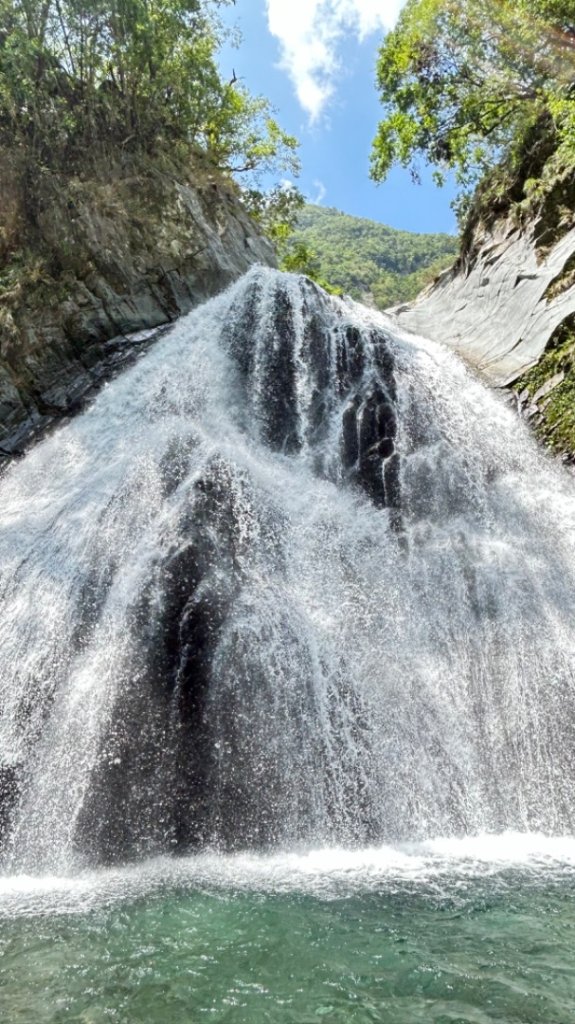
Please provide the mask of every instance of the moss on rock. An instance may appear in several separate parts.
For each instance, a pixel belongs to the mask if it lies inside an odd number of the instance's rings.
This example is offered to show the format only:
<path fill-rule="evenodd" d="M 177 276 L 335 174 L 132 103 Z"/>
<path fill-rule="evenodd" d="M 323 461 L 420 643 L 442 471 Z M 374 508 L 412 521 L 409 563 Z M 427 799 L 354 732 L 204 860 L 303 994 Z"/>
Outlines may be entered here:
<path fill-rule="evenodd" d="M 554 335 L 539 362 L 514 383 L 514 388 L 523 414 L 530 422 L 536 435 L 557 454 L 569 461 L 575 461 L 575 316 L 565 321 Z"/>

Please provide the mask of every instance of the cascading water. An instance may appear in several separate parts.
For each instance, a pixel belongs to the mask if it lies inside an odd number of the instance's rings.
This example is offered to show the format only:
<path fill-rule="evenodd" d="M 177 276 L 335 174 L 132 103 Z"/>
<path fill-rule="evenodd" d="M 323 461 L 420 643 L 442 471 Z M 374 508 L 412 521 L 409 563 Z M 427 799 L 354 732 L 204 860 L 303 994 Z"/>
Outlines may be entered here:
<path fill-rule="evenodd" d="M 136 365 L 108 385 L 88 410 L 41 443 L 0 481 L 0 789 L 4 871 L 45 872 L 202 845 L 223 849 L 337 843 L 346 845 L 512 829 L 560 832 L 575 828 L 575 496 L 572 480 L 538 451 L 512 412 L 472 378 L 454 356 L 432 344 L 398 334 L 384 316 L 327 297 L 308 281 L 257 268 L 225 294 L 185 318 Z"/>

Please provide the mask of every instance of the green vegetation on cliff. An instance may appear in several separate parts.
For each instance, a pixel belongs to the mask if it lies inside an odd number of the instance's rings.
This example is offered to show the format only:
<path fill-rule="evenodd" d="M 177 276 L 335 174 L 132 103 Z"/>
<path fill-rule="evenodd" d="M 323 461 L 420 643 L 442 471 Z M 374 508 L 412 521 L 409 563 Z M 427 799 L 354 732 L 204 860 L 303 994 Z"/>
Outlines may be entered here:
<path fill-rule="evenodd" d="M 0 437 L 67 406 L 69 397 L 97 380 L 99 362 L 107 358 L 107 340 L 167 322 L 227 285 L 256 261 L 273 262 L 274 253 L 247 211 L 259 204 L 271 224 L 288 216 L 299 198 L 258 193 L 260 173 L 297 171 L 296 140 L 281 130 L 266 99 L 250 96 L 237 79 L 225 81 L 218 70 L 217 51 L 225 36 L 217 13 L 229 0 L 0 0 L 0 389 Z M 242 174 L 243 192 L 234 177 Z"/>
<path fill-rule="evenodd" d="M 218 70 L 216 57 L 223 35 L 216 11 L 231 0 L 28 0 L 0 0 L 0 144 L 56 169 L 88 161 L 118 148 L 154 153 L 162 149 L 187 153 L 198 148 L 219 167 L 239 171 L 252 171 L 292 157 L 297 142 L 281 130 L 264 99 L 251 97 L 238 81 L 224 82 Z"/>
<path fill-rule="evenodd" d="M 575 318 L 571 317 L 563 324 L 550 341 L 545 352 L 537 364 L 514 383 L 514 389 L 536 433 L 554 452 L 567 458 L 572 462 L 575 457 Z"/>
<path fill-rule="evenodd" d="M 265 98 L 251 96 L 234 75 L 232 82 L 223 80 L 217 65 L 217 53 L 224 37 L 217 11 L 231 0 L 0 0 L 0 184 L 4 198 L 0 214 L 0 268 L 11 262 L 17 276 L 28 251 L 36 249 L 38 216 L 49 176 L 62 194 L 74 178 L 106 182 L 122 177 L 174 175 L 188 181 L 191 173 L 230 179 L 233 174 L 247 174 L 253 197 L 257 195 L 258 174 L 272 170 L 297 172 L 296 140 L 281 130 Z M 274 202 L 267 202 L 273 214 Z"/>
<path fill-rule="evenodd" d="M 495 221 L 504 219 L 530 232 L 539 260 L 575 225 L 575 0 L 407 0 L 394 31 L 387 35 L 380 50 L 376 77 L 384 113 L 373 145 L 372 176 L 381 181 L 395 162 L 411 168 L 416 177 L 420 160 L 434 167 L 438 182 L 451 171 L 462 187 L 458 207 L 462 229 L 462 266 L 470 267 Z M 537 434 L 558 454 L 575 456 L 575 325 L 566 303 L 566 318 L 550 338 L 542 359 L 514 384 L 524 409 Z M 566 291 L 575 283 L 573 261 L 566 246 L 566 266 L 551 288 Z"/>
<path fill-rule="evenodd" d="M 453 170 L 462 185 L 469 188 L 490 179 L 489 198 L 496 198 L 512 187 L 514 176 L 525 164 L 527 154 L 547 145 L 545 172 L 538 181 L 524 182 L 528 190 L 544 193 L 547 178 L 551 181 L 575 160 L 575 109 L 573 83 L 573 58 L 575 43 L 575 3 L 571 0 L 407 0 L 395 30 L 387 36 L 380 50 L 377 77 L 384 113 L 373 146 L 372 176 L 380 181 L 395 162 L 416 169 L 419 158 L 435 166 L 440 181 L 446 170 Z"/>
<path fill-rule="evenodd" d="M 455 259 L 458 246 L 457 239 L 447 234 L 415 234 L 398 230 L 370 220 L 347 215 L 336 209 L 307 205 L 300 213 L 297 227 L 285 250 L 284 263 L 288 269 L 299 269 L 357 299 L 372 301 L 381 309 L 413 299 L 421 289 Z"/>

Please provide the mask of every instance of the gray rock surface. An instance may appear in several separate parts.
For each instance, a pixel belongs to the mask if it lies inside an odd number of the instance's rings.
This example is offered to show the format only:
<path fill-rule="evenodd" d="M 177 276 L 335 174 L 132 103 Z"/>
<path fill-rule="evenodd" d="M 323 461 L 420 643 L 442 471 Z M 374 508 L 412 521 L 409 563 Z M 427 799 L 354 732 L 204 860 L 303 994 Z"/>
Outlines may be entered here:
<path fill-rule="evenodd" d="M 99 182 L 72 180 L 63 185 L 55 180 L 47 181 L 36 215 L 38 265 L 46 269 L 46 279 L 18 286 L 14 294 L 0 301 L 0 461 L 19 451 L 27 440 L 55 420 L 74 411 L 85 395 L 150 342 L 149 332 L 166 324 L 226 287 L 256 263 L 275 265 L 274 248 L 260 234 L 238 200 L 232 186 L 206 173 L 196 182 L 183 182 L 158 174 Z"/>
<path fill-rule="evenodd" d="M 575 283 L 549 298 L 549 288 L 564 272 L 567 264 L 575 256 L 575 228 L 568 231 L 545 253 L 537 249 L 538 223 L 533 223 L 526 229 L 521 229 L 509 221 L 499 221 L 492 230 L 475 240 L 471 257 L 460 261 L 412 304 L 398 307 L 390 311 L 402 327 L 451 346 L 493 386 L 506 386 L 539 360 L 553 332 L 569 316 L 575 313 Z"/>

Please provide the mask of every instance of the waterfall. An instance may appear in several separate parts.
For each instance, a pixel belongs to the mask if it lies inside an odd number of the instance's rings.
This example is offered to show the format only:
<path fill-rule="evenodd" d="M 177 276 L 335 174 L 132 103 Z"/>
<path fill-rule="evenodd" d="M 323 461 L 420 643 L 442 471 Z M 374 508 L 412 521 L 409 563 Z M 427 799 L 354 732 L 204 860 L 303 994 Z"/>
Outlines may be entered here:
<path fill-rule="evenodd" d="M 131 368 L 107 385 L 86 411 L 42 441 L 0 480 L 0 837 L 4 872 L 59 872 L 172 850 L 289 847 L 335 843 L 348 846 L 511 829 L 560 833 L 575 828 L 575 489 L 571 477 L 539 450 L 513 412 L 440 346 L 398 332 L 383 315 L 325 295 L 308 280 L 257 267 L 228 291 L 184 318 Z"/>

